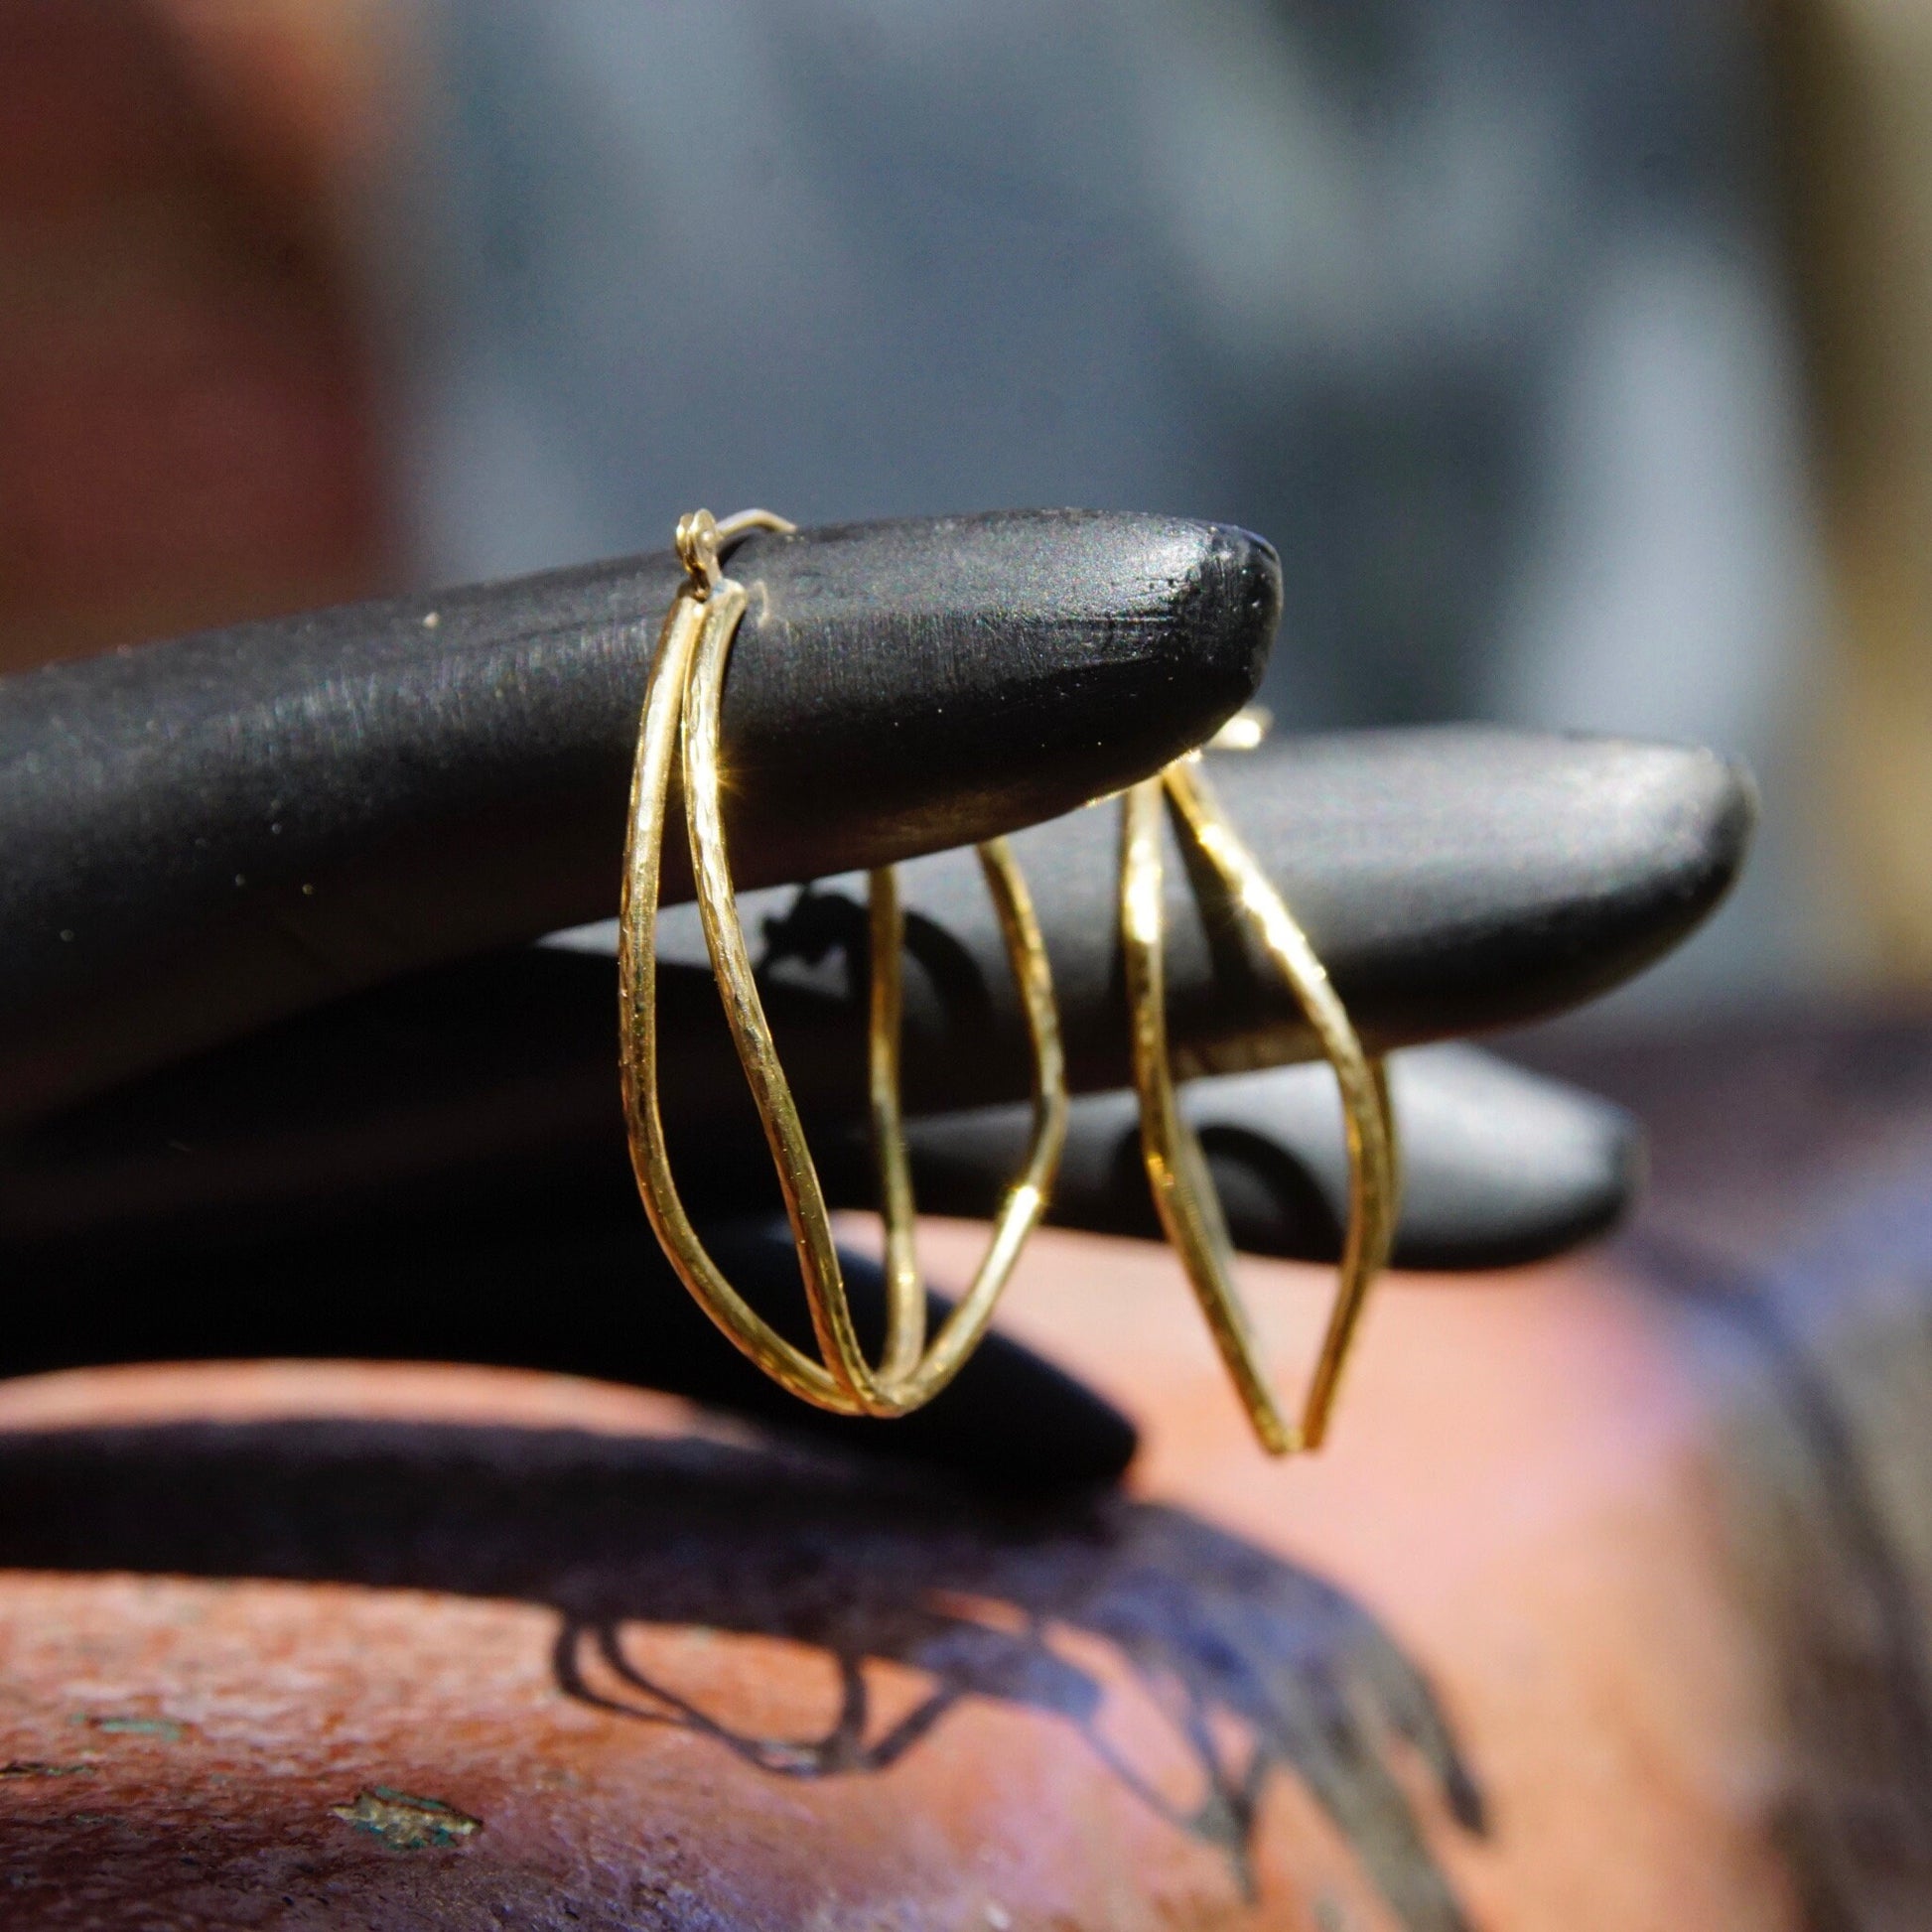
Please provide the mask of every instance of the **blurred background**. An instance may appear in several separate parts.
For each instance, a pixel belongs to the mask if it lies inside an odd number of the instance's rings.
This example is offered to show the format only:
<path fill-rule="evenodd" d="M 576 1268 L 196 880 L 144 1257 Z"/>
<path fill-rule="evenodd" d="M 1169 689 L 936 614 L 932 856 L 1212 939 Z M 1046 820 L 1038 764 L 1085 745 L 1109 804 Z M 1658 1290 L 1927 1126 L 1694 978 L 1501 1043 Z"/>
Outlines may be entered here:
<path fill-rule="evenodd" d="M 8 667 L 407 584 L 482 578 L 663 544 L 682 507 L 766 502 L 805 522 L 1047 503 L 1169 510 L 1247 524 L 1282 550 L 1288 609 L 1266 695 L 1288 730 L 1469 718 L 1709 742 L 1751 761 L 1765 792 L 1765 833 L 1743 890 L 1697 944 L 1615 1004 L 1647 1015 L 1922 986 L 1932 974 L 1932 12 L 1875 0 L 0 0 L 0 658 Z"/>

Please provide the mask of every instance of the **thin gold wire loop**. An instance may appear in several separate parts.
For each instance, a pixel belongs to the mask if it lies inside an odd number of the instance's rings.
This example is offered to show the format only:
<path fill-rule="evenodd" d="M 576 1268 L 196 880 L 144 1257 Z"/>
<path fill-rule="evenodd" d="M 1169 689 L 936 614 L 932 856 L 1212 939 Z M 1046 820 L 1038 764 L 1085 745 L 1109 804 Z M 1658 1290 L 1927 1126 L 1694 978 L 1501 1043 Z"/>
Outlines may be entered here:
<path fill-rule="evenodd" d="M 1159 1217 L 1182 1263 L 1260 1443 L 1274 1455 L 1315 1449 L 1323 1442 L 1369 1290 L 1388 1258 L 1396 1226 L 1400 1185 L 1396 1135 L 1383 1063 L 1366 1054 L 1319 959 L 1282 897 L 1239 837 L 1191 754 L 1125 793 L 1122 813 L 1121 929 L 1144 1161 Z M 1235 1286 L 1233 1246 L 1199 1140 L 1181 1113 L 1172 1071 L 1165 1007 L 1163 801 L 1171 801 L 1180 822 L 1237 905 L 1248 915 L 1267 953 L 1300 1003 L 1338 1080 L 1350 1170 L 1349 1216 L 1335 1300 L 1298 1421 L 1291 1424 L 1275 1397 L 1251 1323 Z"/>
<path fill-rule="evenodd" d="M 688 576 L 663 624 L 646 691 L 633 773 L 620 918 L 621 1076 L 633 1171 L 653 1230 L 687 1289 L 741 1350 L 782 1386 L 816 1406 L 840 1413 L 893 1417 L 920 1407 L 947 1386 L 982 1338 L 1024 1244 L 1042 1216 L 1065 1137 L 1067 1112 L 1064 1066 L 1046 952 L 1027 888 L 1003 840 L 978 847 L 1026 1017 L 1034 1064 L 1034 1127 L 1023 1172 L 1006 1193 L 974 1280 L 929 1345 L 914 1244 L 914 1212 L 899 1098 L 903 917 L 892 869 L 876 869 L 869 877 L 868 1086 L 886 1239 L 887 1332 L 879 1366 L 868 1364 L 856 1333 L 826 1203 L 759 998 L 732 883 L 722 809 L 721 714 L 725 669 L 748 599 L 745 587 L 723 573 L 721 559 L 735 539 L 753 529 L 791 529 L 767 511 L 747 511 L 721 522 L 700 510 L 679 521 L 676 544 Z M 817 1361 L 777 1333 L 733 1288 L 700 1242 L 676 1191 L 658 1103 L 655 939 L 669 784 L 674 759 L 681 759 L 686 818 L 701 920 L 730 1028 L 777 1171 L 820 1356 Z"/>

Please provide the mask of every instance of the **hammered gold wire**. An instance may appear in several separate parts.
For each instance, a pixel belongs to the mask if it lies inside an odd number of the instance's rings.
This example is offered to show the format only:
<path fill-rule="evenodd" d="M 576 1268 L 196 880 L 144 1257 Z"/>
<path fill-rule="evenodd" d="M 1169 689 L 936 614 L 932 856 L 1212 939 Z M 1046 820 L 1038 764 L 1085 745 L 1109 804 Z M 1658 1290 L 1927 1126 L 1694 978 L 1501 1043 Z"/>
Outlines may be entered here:
<path fill-rule="evenodd" d="M 1125 793 L 1122 813 L 1121 927 L 1144 1163 L 1162 1226 L 1177 1252 L 1259 1441 L 1274 1455 L 1315 1449 L 1323 1442 L 1366 1300 L 1392 1246 L 1399 1203 L 1398 1147 L 1383 1063 L 1366 1054 L 1318 958 L 1283 899 L 1239 837 L 1190 755 Z M 1349 1217 L 1334 1303 L 1298 1422 L 1290 1423 L 1276 1400 L 1249 1317 L 1235 1286 L 1232 1242 L 1198 1138 L 1181 1114 L 1172 1070 L 1165 1010 L 1163 818 L 1166 799 L 1236 904 L 1246 913 L 1270 958 L 1300 1003 L 1338 1080 L 1350 1170 Z"/>
<path fill-rule="evenodd" d="M 1046 951 L 1024 880 L 1002 839 L 977 848 L 1022 1001 L 1034 1059 L 1034 1125 L 1023 1173 L 1007 1191 L 974 1280 L 928 1346 L 914 1244 L 913 1205 L 899 1100 L 899 1037 L 902 1009 L 902 914 L 892 869 L 870 874 L 871 988 L 868 1005 L 868 1086 L 886 1239 L 888 1333 L 877 1370 L 867 1362 L 858 1341 L 824 1196 L 759 999 L 732 884 L 721 802 L 720 715 L 725 672 L 748 593 L 720 569 L 719 550 L 750 529 L 790 529 L 766 511 L 748 511 L 719 524 L 701 510 L 679 522 L 677 543 L 688 577 L 663 625 L 646 692 L 634 764 L 620 919 L 621 1073 L 632 1165 L 646 1211 L 674 1270 L 717 1324 L 765 1373 L 807 1402 L 838 1413 L 893 1416 L 921 1407 L 949 1384 L 982 1338 L 1024 1244 L 1042 1216 L 1067 1130 L 1065 1076 Z M 676 1191 L 657 1098 L 655 933 L 671 767 L 680 754 L 692 865 L 706 940 L 736 1046 L 763 1126 L 785 1203 L 821 1359 L 815 1360 L 777 1333 L 735 1290 L 704 1249 Z"/>

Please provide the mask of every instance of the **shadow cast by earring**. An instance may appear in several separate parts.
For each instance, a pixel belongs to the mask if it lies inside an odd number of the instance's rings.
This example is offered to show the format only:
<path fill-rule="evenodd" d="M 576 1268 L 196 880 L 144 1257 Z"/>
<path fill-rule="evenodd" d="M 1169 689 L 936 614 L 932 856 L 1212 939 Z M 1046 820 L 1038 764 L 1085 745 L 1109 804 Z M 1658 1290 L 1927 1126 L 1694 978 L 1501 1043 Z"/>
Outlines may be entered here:
<path fill-rule="evenodd" d="M 310 1421 L 90 1428 L 0 1436 L 0 1567 L 30 1570 L 326 1582 L 527 1601 L 558 1613 L 553 1662 L 559 1688 L 608 1714 L 696 1733 L 773 1777 L 877 1776 L 920 1749 L 943 1749 L 947 1718 L 969 1700 L 989 1701 L 1074 1730 L 1104 1770 L 1180 1832 L 1216 1848 L 1250 1889 L 1260 1804 L 1274 1779 L 1294 1779 L 1332 1821 L 1406 1932 L 1456 1932 L 1465 1923 L 1423 1831 L 1409 1760 L 1421 1761 L 1449 1816 L 1469 1832 L 1485 1829 L 1480 1796 L 1426 1679 L 1362 1605 L 1323 1579 L 1181 1510 L 1110 1495 L 1023 1507 L 824 1452 L 526 1428 Z M 837 1711 L 823 1732 L 799 1737 L 760 1727 L 741 1697 L 728 1718 L 676 1681 L 677 1662 L 640 1662 L 652 1633 L 697 1626 L 716 1642 L 776 1637 L 821 1653 L 837 1672 Z M 1206 1795 L 1190 1808 L 1164 1797 L 1102 1722 L 1121 1686 L 1159 1711 Z M 880 1667 L 927 1686 L 908 1711 L 874 1689 Z"/>

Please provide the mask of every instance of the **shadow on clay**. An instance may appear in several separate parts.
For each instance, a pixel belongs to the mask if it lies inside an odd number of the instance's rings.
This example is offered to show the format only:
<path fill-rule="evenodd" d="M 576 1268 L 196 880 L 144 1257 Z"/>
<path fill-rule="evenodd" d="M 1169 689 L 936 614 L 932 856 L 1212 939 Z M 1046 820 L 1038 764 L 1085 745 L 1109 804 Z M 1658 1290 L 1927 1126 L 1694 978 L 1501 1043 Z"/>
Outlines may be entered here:
<path fill-rule="evenodd" d="M 1404 1757 L 1420 1761 L 1463 1828 L 1482 1830 L 1482 1802 L 1426 1681 L 1361 1606 L 1319 1578 L 1181 1511 L 1107 1494 L 1021 1507 L 818 1451 L 499 1428 L 307 1421 L 69 1430 L 0 1437 L 0 1564 L 18 1568 L 333 1581 L 519 1598 L 557 1610 L 556 1674 L 567 1694 L 629 1719 L 696 1730 L 770 1775 L 808 1778 L 881 1773 L 914 1749 L 966 1699 L 992 1699 L 1069 1724 L 1116 1777 L 1180 1830 L 1221 1850 L 1248 1888 L 1259 1805 L 1277 1773 L 1297 1778 L 1333 1822 L 1403 1928 L 1449 1932 L 1464 1923 L 1399 1773 Z M 815 1737 L 768 1736 L 727 1721 L 636 1660 L 638 1625 L 788 1638 L 830 1658 L 841 1684 L 837 1718 Z M 1123 1685 L 1158 1710 L 1199 1797 L 1179 1802 L 1110 1738 L 1104 1707 Z M 912 1708 L 881 1720 L 868 1666 L 906 1666 L 925 1686 Z"/>

